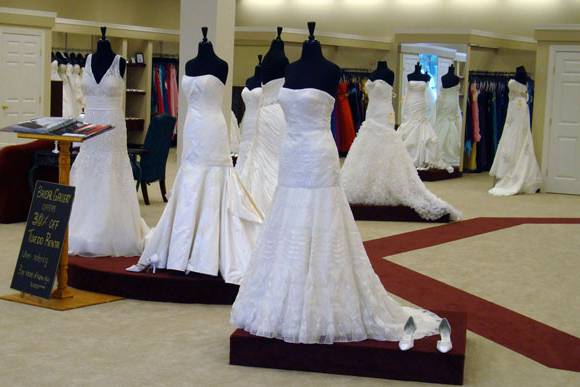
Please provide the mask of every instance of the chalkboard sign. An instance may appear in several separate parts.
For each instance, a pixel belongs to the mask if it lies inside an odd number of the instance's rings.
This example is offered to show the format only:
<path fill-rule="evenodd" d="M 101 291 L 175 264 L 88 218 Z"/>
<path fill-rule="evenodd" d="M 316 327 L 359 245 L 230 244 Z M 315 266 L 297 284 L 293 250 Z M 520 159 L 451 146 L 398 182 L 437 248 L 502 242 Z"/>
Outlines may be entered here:
<path fill-rule="evenodd" d="M 73 202 L 75 189 L 71 187 L 43 181 L 37 181 L 35 188 L 22 243 L 11 285 L 11 288 L 40 297 L 48 299 L 51 293 L 58 267 L 65 234 Z"/>

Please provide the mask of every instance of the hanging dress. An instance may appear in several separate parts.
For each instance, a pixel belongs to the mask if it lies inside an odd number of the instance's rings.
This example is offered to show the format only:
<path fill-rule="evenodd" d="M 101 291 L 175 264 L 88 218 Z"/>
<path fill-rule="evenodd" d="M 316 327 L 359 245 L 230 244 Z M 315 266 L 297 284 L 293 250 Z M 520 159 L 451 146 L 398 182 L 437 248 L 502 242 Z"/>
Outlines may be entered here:
<path fill-rule="evenodd" d="M 491 176 L 495 176 L 497 180 L 495 186 L 489 190 L 490 194 L 497 196 L 507 196 L 522 193 L 534 193 L 541 187 L 543 180 L 535 155 L 532 136 L 530 129 L 529 108 L 527 103 L 528 95 L 527 87 L 513 79 L 508 82 L 509 92 L 509 102 L 506 119 L 503 131 L 490 173 Z"/>

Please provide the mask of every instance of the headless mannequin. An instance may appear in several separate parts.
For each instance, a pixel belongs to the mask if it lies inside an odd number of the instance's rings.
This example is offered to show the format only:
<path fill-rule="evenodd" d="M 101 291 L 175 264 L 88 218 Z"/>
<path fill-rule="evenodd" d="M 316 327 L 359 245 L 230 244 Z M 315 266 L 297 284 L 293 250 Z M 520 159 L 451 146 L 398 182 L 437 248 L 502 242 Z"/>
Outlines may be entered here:
<path fill-rule="evenodd" d="M 525 66 L 520 66 L 516 68 L 516 73 L 514 79 L 518 82 L 524 85 L 527 85 L 528 77 L 527 73 L 524 67 Z"/>
<path fill-rule="evenodd" d="M 60 52 L 57 52 L 55 55 L 55 57 L 59 65 L 62 64 L 67 64 L 68 62 L 67 58 Z"/>
<path fill-rule="evenodd" d="M 386 61 L 378 61 L 377 68 L 373 71 L 369 77 L 371 81 L 376 81 L 374 80 L 380 79 L 386 82 L 393 87 L 394 79 L 394 72 L 389 69 Z"/>
<path fill-rule="evenodd" d="M 261 82 L 262 60 L 262 55 L 258 55 L 258 63 L 255 67 L 254 75 L 246 80 L 245 85 L 249 90 L 251 90 L 255 88 L 261 87 Z"/>
<path fill-rule="evenodd" d="M 277 29 L 277 37 L 272 42 L 269 50 L 266 54 L 263 61 L 262 66 L 261 82 L 264 84 L 272 80 L 282 78 L 284 77 L 286 68 L 289 63 L 289 61 L 285 54 L 283 40 L 281 39 L 282 27 L 278 26 Z"/>
<path fill-rule="evenodd" d="M 422 68 L 419 62 L 416 63 L 414 72 L 411 73 L 407 75 L 408 82 L 409 81 L 418 81 L 429 82 L 431 78 L 432 77 L 428 74 L 420 72 Z"/>
<path fill-rule="evenodd" d="M 445 88 L 450 88 L 459 84 L 460 80 L 460 79 L 455 73 L 455 69 L 454 65 L 451 65 L 448 70 L 446 74 L 442 76 L 441 81 L 442 79 L 442 87 Z"/>
<path fill-rule="evenodd" d="M 185 70 L 186 75 L 192 77 L 204 75 L 212 75 L 219 79 L 224 84 L 226 84 L 228 72 L 228 64 L 215 54 L 212 43 L 207 38 L 208 27 L 201 27 L 203 38 L 198 47 L 198 52 L 197 56 L 186 63 Z"/>
<path fill-rule="evenodd" d="M 113 62 L 116 55 L 112 49 L 110 42 L 106 38 L 106 27 L 101 27 L 101 31 L 102 35 L 101 40 L 98 41 L 96 52 L 92 55 L 91 66 L 91 70 L 96 82 L 100 83 L 102 79 L 109 69 Z M 122 78 L 124 76 L 126 65 L 126 61 L 122 58 L 120 58 L 119 65 L 119 72 Z"/>
<path fill-rule="evenodd" d="M 320 44 L 314 37 L 315 22 L 308 22 L 309 35 L 308 40 L 303 43 L 302 54 L 299 60 L 288 65 L 285 74 L 285 88 L 294 89 L 314 88 L 325 92 L 334 97 L 336 93 L 341 74 L 340 68 L 335 64 L 329 61 L 323 56 Z"/>

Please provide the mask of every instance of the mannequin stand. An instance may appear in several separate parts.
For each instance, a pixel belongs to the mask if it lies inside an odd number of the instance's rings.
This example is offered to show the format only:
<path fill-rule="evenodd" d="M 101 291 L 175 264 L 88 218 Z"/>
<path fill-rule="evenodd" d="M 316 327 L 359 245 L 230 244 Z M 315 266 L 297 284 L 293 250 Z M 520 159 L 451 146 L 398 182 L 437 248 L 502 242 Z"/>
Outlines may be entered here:
<path fill-rule="evenodd" d="M 358 342 L 326 344 L 291 344 L 278 339 L 258 337 L 239 329 L 230 336 L 230 364 L 235 365 L 326 373 L 445 384 L 462 385 L 464 372 L 466 341 L 466 314 L 457 312 L 435 312 L 442 316 L 447 317 L 452 327 L 452 337 L 453 349 L 445 354 L 438 352 L 436 346 L 438 335 L 416 340 L 413 348 L 408 351 L 400 351 L 397 342 L 391 342 L 368 340 Z"/>
<path fill-rule="evenodd" d="M 419 176 L 422 181 L 436 181 L 452 179 L 461 177 L 462 173 L 457 166 L 453 166 L 454 169 L 452 173 L 450 173 L 446 170 L 442 169 L 435 169 L 417 170 Z"/>
<path fill-rule="evenodd" d="M 450 215 L 448 214 L 437 219 L 431 220 L 424 219 L 416 212 L 412 208 L 404 206 L 381 206 L 357 204 L 349 204 L 355 220 L 366 221 L 388 221 L 411 222 L 443 223 L 450 223 Z"/>

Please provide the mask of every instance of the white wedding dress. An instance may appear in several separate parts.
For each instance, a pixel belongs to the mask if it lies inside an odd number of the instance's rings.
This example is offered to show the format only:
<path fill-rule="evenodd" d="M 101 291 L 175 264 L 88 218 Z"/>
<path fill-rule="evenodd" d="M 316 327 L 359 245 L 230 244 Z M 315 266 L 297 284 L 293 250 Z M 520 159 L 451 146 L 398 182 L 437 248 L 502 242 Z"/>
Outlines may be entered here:
<path fill-rule="evenodd" d="M 221 109 L 225 85 L 211 74 L 193 77 L 185 75 L 182 80 L 182 90 L 188 101 L 188 109 L 183 132 L 183 147 L 180 166 L 175 178 L 171 196 L 157 225 L 148 236 L 145 249 L 138 263 L 142 268 L 154 264 L 157 268 L 199 273 L 216 276 L 220 273 L 226 282 L 236 284 L 240 283 L 254 247 L 263 217 L 251 197 L 243 187 L 233 167 L 229 151 L 228 131 L 224 115 Z"/>
<path fill-rule="evenodd" d="M 440 318 L 428 311 L 404 307 L 390 297 L 372 268 L 345 196 L 339 184 L 339 157 L 330 129 L 330 117 L 336 100 L 326 92 L 311 88 L 295 90 L 283 88 L 279 98 L 287 120 L 287 131 L 282 142 L 279 182 L 268 218 L 265 223 L 257 246 L 232 309 L 231 322 L 236 326 L 258 336 L 278 338 L 290 343 L 332 343 L 370 339 L 396 341 L 402 338 L 404 325 L 410 315 L 414 317 L 417 328 L 415 339 L 436 333 Z"/>
<path fill-rule="evenodd" d="M 461 144 L 461 134 L 462 124 L 461 109 L 459 105 L 459 84 L 452 87 L 441 89 L 437 101 L 437 111 L 436 116 L 435 131 L 439 140 L 441 152 L 441 157 L 445 163 L 456 166 L 460 165 L 460 158 L 462 149 Z"/>
<path fill-rule="evenodd" d="M 503 131 L 490 173 L 498 179 L 495 186 L 489 190 L 490 194 L 497 196 L 507 196 L 522 193 L 534 193 L 541 187 L 543 180 L 535 155 L 532 137 L 530 129 L 530 117 L 529 112 L 527 86 L 512 79 L 508 82 L 509 94 L 509 101 L 506 119 Z"/>
<path fill-rule="evenodd" d="M 398 130 L 409 154 L 414 163 L 415 167 L 419 169 L 427 169 L 431 168 L 446 169 L 451 173 L 454 169 L 444 162 L 441 158 L 438 139 L 432 126 L 427 107 L 425 89 L 428 84 L 422 81 L 409 81 L 403 108 L 403 121 Z"/>
<path fill-rule="evenodd" d="M 232 110 L 230 114 L 229 139 L 230 153 L 236 155 L 239 153 L 240 139 L 240 131 L 237 118 Z"/>
<path fill-rule="evenodd" d="M 245 187 L 249 192 L 264 215 L 268 213 L 278 181 L 278 172 L 281 142 L 286 129 L 286 121 L 281 107 L 278 101 L 278 97 L 284 83 L 284 78 L 272 80 L 262 86 L 262 93 L 261 102 L 258 110 L 256 124 L 256 132 L 248 152 L 240 177 Z"/>
<path fill-rule="evenodd" d="M 424 220 L 436 220 L 448 214 L 454 220 L 459 218 L 461 214 L 451 206 L 431 193 L 420 179 L 416 169 L 402 142 L 398 133 L 394 130 L 395 116 L 392 104 L 392 86 L 382 80 L 368 80 L 365 85 L 369 100 L 366 112 L 366 119 L 361 126 L 343 165 L 341 173 L 341 184 L 350 203 L 355 204 L 390 206 L 403 205 L 414 209 Z"/>
<path fill-rule="evenodd" d="M 246 87 L 242 91 L 241 95 L 245 107 L 245 111 L 240 126 L 240 139 L 239 152 L 235 168 L 239 175 L 242 173 L 244 166 L 256 132 L 257 116 L 262 94 L 262 87 L 255 88 L 251 90 Z"/>
<path fill-rule="evenodd" d="M 119 64 L 120 56 L 116 56 L 111 65 L 99 83 L 95 80 L 91 67 L 92 54 L 88 56 L 82 82 L 82 86 L 86 101 L 86 122 L 112 124 L 115 129 L 88 140 L 81 145 L 79 153 L 71 169 L 71 183 L 76 189 L 69 225 L 69 252 L 76 255 L 95 256 L 137 256 L 142 252 L 144 239 L 148 229 L 141 217 L 134 181 L 127 150 L 127 135 L 124 114 L 122 110 L 122 99 L 125 92 L 125 83 L 119 72 Z"/>

